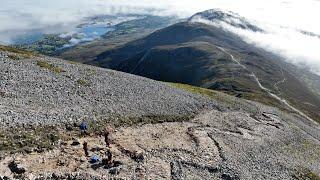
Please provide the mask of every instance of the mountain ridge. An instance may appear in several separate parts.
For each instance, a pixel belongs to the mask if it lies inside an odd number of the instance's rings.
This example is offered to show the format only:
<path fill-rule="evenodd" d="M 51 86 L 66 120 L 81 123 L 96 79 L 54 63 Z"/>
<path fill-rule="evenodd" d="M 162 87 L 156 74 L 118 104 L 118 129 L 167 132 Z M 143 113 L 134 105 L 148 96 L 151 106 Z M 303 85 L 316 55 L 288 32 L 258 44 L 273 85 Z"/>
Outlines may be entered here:
<path fill-rule="evenodd" d="M 237 96 L 255 100 L 279 107 L 290 105 L 300 110 L 305 114 L 319 122 L 320 115 L 317 109 L 320 105 L 320 96 L 313 87 L 320 77 L 315 75 L 312 81 L 299 77 L 298 73 L 299 68 L 286 62 L 283 58 L 246 42 L 236 35 L 217 26 L 191 21 L 179 23 L 157 31 L 146 37 L 126 44 L 100 54 L 97 58 L 89 63 L 90 64 L 136 74 L 158 80 L 184 83 L 223 91 Z M 271 101 L 269 92 L 262 89 L 255 83 L 258 78 L 261 85 L 266 88 L 274 94 L 281 94 L 281 99 L 286 99 L 288 103 L 277 98 Z M 231 57 L 215 57 L 214 56 L 224 52 L 214 47 L 220 47 L 225 49 L 236 58 L 239 62 L 234 62 Z M 224 18 L 229 16 L 218 12 L 218 14 L 213 14 L 213 18 L 217 16 Z M 285 79 L 287 80 L 275 86 L 275 82 L 279 82 Z M 204 11 L 205 15 L 212 11 Z M 256 78 L 252 78 L 252 73 L 255 74 Z M 194 77 L 188 76 L 194 72 Z M 300 74 L 307 74 L 306 71 Z M 185 70 L 181 67 L 187 67 Z M 200 16 L 198 14 L 193 17 Z"/>

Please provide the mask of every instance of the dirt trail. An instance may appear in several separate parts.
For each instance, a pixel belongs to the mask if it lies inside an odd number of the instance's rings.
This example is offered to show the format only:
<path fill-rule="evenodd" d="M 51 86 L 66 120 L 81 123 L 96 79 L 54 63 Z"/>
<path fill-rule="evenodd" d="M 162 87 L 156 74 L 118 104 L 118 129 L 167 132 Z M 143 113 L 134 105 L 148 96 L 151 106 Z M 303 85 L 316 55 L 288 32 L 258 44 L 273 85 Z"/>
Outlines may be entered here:
<path fill-rule="evenodd" d="M 130 72 L 132 75 L 143 62 L 148 56 L 150 54 L 151 50 L 148 50 L 138 62 L 136 66 L 130 71 Z"/>
<path fill-rule="evenodd" d="M 281 68 L 280 66 L 281 72 L 283 79 L 279 81 L 274 84 L 274 88 L 278 91 L 278 96 L 282 96 L 280 95 L 282 94 L 278 86 L 281 84 L 283 84 L 286 80 L 283 70 L 282 66 Z"/>
<path fill-rule="evenodd" d="M 291 105 L 284 99 L 275 94 L 269 89 L 263 86 L 256 75 L 252 72 L 251 72 L 252 74 L 251 75 L 255 80 L 259 86 L 259 87 L 265 91 L 271 96 L 284 104 L 292 110 L 294 111 L 300 115 L 313 122 L 314 123 L 316 123 L 313 119 L 309 117 L 304 113 Z M 247 70 L 248 70 L 246 66 L 242 65 L 237 59 L 235 59 L 233 55 L 228 52 L 223 48 L 221 47 L 217 47 L 221 50 L 230 56 L 233 61 L 235 62 L 244 69 Z M 283 81 L 284 83 L 285 79 L 286 81 L 285 76 L 283 80 L 276 83 L 273 85 L 275 86 L 282 82 Z"/>

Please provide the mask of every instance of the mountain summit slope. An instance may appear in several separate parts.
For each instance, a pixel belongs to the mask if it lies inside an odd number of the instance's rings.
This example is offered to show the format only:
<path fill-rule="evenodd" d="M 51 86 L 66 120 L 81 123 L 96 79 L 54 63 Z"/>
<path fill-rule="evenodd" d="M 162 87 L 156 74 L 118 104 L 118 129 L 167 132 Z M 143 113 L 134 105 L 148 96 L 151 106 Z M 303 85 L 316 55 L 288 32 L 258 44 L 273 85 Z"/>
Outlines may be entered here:
<path fill-rule="evenodd" d="M 319 91 L 315 87 L 319 86 L 320 77 L 286 62 L 284 59 L 246 42 L 242 38 L 214 23 L 218 22 L 226 23 L 237 28 L 243 28 L 252 31 L 263 31 L 238 15 L 214 10 L 209 10 L 195 15 L 186 22 L 179 23 L 158 31 L 146 37 L 126 44 L 100 54 L 91 64 L 114 69 L 139 75 L 158 80 L 184 83 L 206 88 L 218 90 L 240 97 L 257 101 L 267 104 L 283 108 L 288 108 L 294 111 L 298 110 L 315 120 L 320 122 L 320 100 Z"/>
<path fill-rule="evenodd" d="M 223 22 L 232 26 L 243 29 L 250 30 L 256 32 L 263 32 L 263 30 L 249 22 L 244 18 L 237 14 L 232 12 L 228 12 L 222 11 L 218 9 L 212 9 L 202 12 L 200 12 L 192 16 L 188 21 L 191 22 L 204 22 L 206 21 L 212 23 L 218 23 Z"/>
<path fill-rule="evenodd" d="M 129 74 L 61 60 L 0 46 L 0 179 L 133 179 L 137 178 L 150 179 L 307 179 L 320 177 L 320 127 L 297 113 L 288 113 L 272 107 L 230 96 L 219 92 L 187 85 L 161 82 Z M 223 61 L 229 61 L 229 68 L 236 68 L 241 71 L 247 72 L 236 65 L 224 50 L 203 42 L 194 47 L 187 44 L 180 46 L 175 53 L 195 51 L 199 57 L 207 56 L 201 50 L 196 51 L 199 46 L 211 47 Z M 106 154 L 112 153 L 112 161 L 106 162 Z M 158 47 L 159 51 L 175 47 Z M 88 148 L 88 157 L 84 151 L 85 143 Z M 93 158 L 100 161 L 93 162 Z"/>

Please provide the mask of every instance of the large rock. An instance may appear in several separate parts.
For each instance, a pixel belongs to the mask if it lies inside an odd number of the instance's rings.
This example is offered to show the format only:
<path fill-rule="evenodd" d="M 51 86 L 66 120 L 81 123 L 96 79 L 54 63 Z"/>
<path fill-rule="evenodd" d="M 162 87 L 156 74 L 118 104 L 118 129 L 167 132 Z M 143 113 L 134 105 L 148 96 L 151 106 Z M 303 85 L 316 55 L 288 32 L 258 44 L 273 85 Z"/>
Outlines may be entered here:
<path fill-rule="evenodd" d="M 8 166 L 12 173 L 19 174 L 24 174 L 26 171 L 26 169 L 20 164 L 14 161 L 10 162 Z"/>

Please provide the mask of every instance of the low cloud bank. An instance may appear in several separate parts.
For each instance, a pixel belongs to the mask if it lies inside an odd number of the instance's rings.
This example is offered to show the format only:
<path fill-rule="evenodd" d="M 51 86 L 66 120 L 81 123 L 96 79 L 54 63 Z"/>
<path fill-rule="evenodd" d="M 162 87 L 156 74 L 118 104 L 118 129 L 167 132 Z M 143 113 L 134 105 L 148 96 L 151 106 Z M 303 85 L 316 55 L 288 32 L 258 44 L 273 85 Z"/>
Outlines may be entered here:
<path fill-rule="evenodd" d="M 266 31 L 265 33 L 247 31 L 231 27 L 225 24 L 221 24 L 222 27 L 240 35 L 247 41 L 267 49 L 278 53 L 293 63 L 305 65 L 320 73 L 320 24 L 317 19 L 320 17 L 320 1 L 314 0 L 271 0 L 267 1 L 263 0 L 243 0 L 239 1 L 229 0 L 163 0 L 159 1 L 149 0 L 130 1 L 126 0 L 58 0 L 53 1 L 33 0 L 9 0 L 1 3 L 0 10 L 0 43 L 11 43 L 15 37 L 35 31 L 45 33 L 58 33 L 74 31 L 77 25 L 83 21 L 88 17 L 100 15 L 129 14 L 174 15 L 184 18 L 188 18 L 195 13 L 209 9 L 217 8 L 234 12 L 239 14 L 252 22 L 262 29 Z"/>
<path fill-rule="evenodd" d="M 196 17 L 191 21 L 195 22 L 199 22 L 222 28 L 228 31 L 238 35 L 243 38 L 243 40 L 249 43 L 275 53 L 285 58 L 287 61 L 300 66 L 306 68 L 319 75 L 320 75 L 320 55 L 319 51 L 320 43 L 320 36 L 316 34 L 309 32 L 302 31 L 297 29 L 275 25 L 257 25 L 260 23 L 251 22 L 253 25 L 262 30 L 263 31 L 255 31 L 251 29 L 246 29 L 238 27 L 227 22 L 236 22 L 240 24 L 244 22 L 239 21 L 238 22 L 236 18 L 220 20 L 215 20 L 211 21 L 204 18 Z"/>

